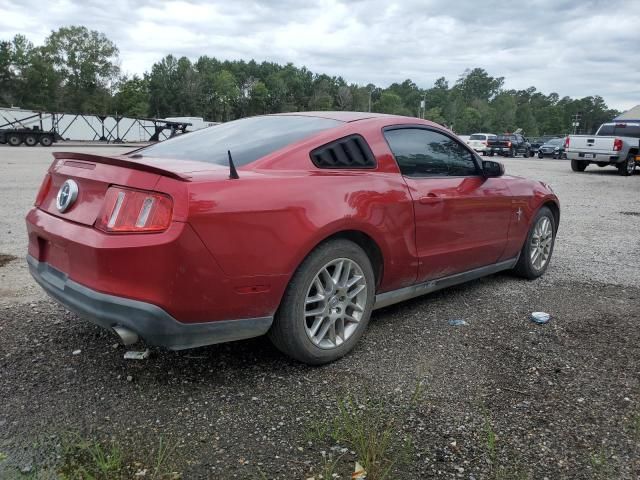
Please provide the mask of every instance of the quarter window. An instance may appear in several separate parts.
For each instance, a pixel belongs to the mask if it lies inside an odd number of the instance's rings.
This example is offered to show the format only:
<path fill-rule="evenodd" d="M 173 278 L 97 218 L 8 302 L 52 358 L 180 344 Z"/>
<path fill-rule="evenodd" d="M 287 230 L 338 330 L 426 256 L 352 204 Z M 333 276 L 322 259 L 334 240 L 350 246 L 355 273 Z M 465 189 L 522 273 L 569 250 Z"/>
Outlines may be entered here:
<path fill-rule="evenodd" d="M 415 177 L 450 176 L 471 176 L 479 174 L 472 153 L 459 142 L 450 137 L 432 130 L 413 128 L 386 130 L 385 136 L 400 168 L 402 175 Z"/>

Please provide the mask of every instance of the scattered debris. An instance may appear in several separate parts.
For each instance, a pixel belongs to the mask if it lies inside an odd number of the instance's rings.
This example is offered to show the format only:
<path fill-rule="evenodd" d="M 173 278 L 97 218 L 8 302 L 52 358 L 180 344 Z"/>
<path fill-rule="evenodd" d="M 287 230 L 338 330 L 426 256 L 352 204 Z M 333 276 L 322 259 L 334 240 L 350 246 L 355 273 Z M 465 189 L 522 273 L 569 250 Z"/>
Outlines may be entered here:
<path fill-rule="evenodd" d="M 548 323 L 551 317 L 551 315 L 545 312 L 532 312 L 530 317 L 531 321 L 532 321 L 538 324 L 544 324 Z"/>
<path fill-rule="evenodd" d="M 79 355 L 81 353 L 81 349 L 77 349 L 76 351 L 75 349 L 72 353 L 72 355 Z"/>
<path fill-rule="evenodd" d="M 354 472 L 352 473 L 351 478 L 353 480 L 362 480 L 366 479 L 366 475 L 367 473 L 360 463 L 356 461 L 355 466 Z"/>
<path fill-rule="evenodd" d="M 128 376 L 126 377 L 128 378 L 126 378 L 128 382 L 132 382 L 133 381 L 133 377 L 130 375 Z"/>
<path fill-rule="evenodd" d="M 9 263 L 10 262 L 17 259 L 17 257 L 13 255 L 4 254 L 0 254 L 0 267 L 2 267 Z"/>
<path fill-rule="evenodd" d="M 620 214 L 628 216 L 640 216 L 640 212 L 636 211 L 621 211 Z"/>
<path fill-rule="evenodd" d="M 150 351 L 148 348 L 147 350 L 141 351 L 129 351 L 125 352 L 124 357 L 124 359 L 133 360 L 142 360 L 147 359 L 150 355 Z"/>
<path fill-rule="evenodd" d="M 449 320 L 448 324 L 451 326 L 461 326 L 468 325 L 468 324 L 465 320 L 461 319 L 451 319 L 453 320 Z"/>

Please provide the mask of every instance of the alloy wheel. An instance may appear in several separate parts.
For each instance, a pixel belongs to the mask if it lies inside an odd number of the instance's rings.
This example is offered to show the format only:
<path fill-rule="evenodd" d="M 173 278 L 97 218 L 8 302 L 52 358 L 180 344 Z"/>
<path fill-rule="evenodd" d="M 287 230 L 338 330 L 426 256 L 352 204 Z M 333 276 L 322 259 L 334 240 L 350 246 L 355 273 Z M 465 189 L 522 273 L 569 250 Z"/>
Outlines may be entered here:
<path fill-rule="evenodd" d="M 630 157 L 627 161 L 627 166 L 626 164 L 628 174 L 631 175 L 634 173 L 635 167 L 635 159 L 632 157 Z"/>
<path fill-rule="evenodd" d="M 316 274 L 309 287 L 305 298 L 304 313 L 305 330 L 311 342 L 319 348 L 330 349 L 338 347 L 352 336 L 358 327 L 365 309 L 367 298 L 367 289 L 366 278 L 360 266 L 353 260 L 346 258 L 338 258 L 328 263 Z"/>
<path fill-rule="evenodd" d="M 532 267 L 537 270 L 542 270 L 547 263 L 551 254 L 551 249 L 553 245 L 553 229 L 550 221 L 548 217 L 542 216 L 535 225 L 531 239 L 530 258 Z"/>

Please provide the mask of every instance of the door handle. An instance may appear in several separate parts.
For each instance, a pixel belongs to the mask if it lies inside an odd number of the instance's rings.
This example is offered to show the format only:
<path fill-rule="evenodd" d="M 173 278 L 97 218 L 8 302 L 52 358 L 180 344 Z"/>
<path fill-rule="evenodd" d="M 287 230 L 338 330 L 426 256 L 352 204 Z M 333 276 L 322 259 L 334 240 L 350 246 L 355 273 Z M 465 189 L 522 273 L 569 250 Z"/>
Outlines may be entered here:
<path fill-rule="evenodd" d="M 419 198 L 419 203 L 422 204 L 432 204 L 441 202 L 443 198 L 431 192 L 426 195 Z"/>

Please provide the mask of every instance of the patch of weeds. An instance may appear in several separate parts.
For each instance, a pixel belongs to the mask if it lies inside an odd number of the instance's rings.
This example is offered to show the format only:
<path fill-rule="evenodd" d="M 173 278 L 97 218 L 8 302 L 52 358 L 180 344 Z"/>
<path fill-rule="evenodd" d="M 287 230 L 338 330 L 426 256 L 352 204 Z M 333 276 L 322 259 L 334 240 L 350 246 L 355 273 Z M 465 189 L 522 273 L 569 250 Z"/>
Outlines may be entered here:
<path fill-rule="evenodd" d="M 592 453 L 589 458 L 589 462 L 593 470 L 594 474 L 594 478 L 603 480 L 608 479 L 616 478 L 613 465 L 610 462 L 607 453 L 603 447 L 596 453 Z"/>
<path fill-rule="evenodd" d="M 520 471 L 518 468 L 511 466 L 504 466 L 499 463 L 498 454 L 498 437 L 495 431 L 488 415 L 485 415 L 485 420 L 483 429 L 484 435 L 484 447 L 487 453 L 488 459 L 491 466 L 491 478 L 495 480 L 527 480 L 529 475 Z"/>
<path fill-rule="evenodd" d="M 368 480 L 382 480 L 388 478 L 394 466 L 405 461 L 411 445 L 409 439 L 400 440 L 401 432 L 396 420 L 385 413 L 383 406 L 370 403 L 361 404 L 348 397 L 338 402 L 338 411 L 330 427 L 330 435 L 335 442 L 347 445 L 356 452 L 357 458 L 366 471 Z"/>
<path fill-rule="evenodd" d="M 640 412 L 636 412 L 632 417 L 631 420 L 631 431 L 633 436 L 637 442 L 640 442 Z"/>
<path fill-rule="evenodd" d="M 160 437 L 158 448 L 155 457 L 155 461 L 153 465 L 153 471 L 151 477 L 153 479 L 160 479 L 169 477 L 176 478 L 180 477 L 175 472 L 167 473 L 169 469 L 169 460 L 175 449 L 175 443 L 171 443 Z"/>
<path fill-rule="evenodd" d="M 17 257 L 13 255 L 4 254 L 0 254 L 0 267 L 2 267 L 9 263 L 10 262 L 17 259 Z"/>
<path fill-rule="evenodd" d="M 320 473 L 314 476 L 314 480 L 333 480 L 337 475 L 337 467 L 342 455 L 334 459 L 332 454 L 326 454 L 326 452 L 322 452 L 322 457 L 323 461 Z"/>
<path fill-rule="evenodd" d="M 177 479 L 181 477 L 178 473 L 169 471 L 168 462 L 174 447 L 161 437 L 157 448 L 152 453 L 148 462 L 139 462 L 128 456 L 122 448 L 114 442 L 108 442 L 102 443 L 77 437 L 63 440 L 61 460 L 58 470 L 61 480 L 110 480 L 135 478 L 137 473 L 145 478 L 156 480 L 165 479 Z"/>
<path fill-rule="evenodd" d="M 497 436 L 495 432 L 488 416 L 486 416 L 483 431 L 484 429 L 484 437 L 485 447 L 490 463 L 494 468 L 497 464 Z"/>
<path fill-rule="evenodd" d="M 115 443 L 103 444 L 82 439 L 74 441 L 63 444 L 62 461 L 59 472 L 63 480 L 74 480 L 89 479 L 94 480 L 126 478 L 127 468 L 122 450 Z"/>
<path fill-rule="evenodd" d="M 329 436 L 330 424 L 325 421 L 320 421 L 313 419 L 307 423 L 305 427 L 304 438 L 306 443 L 313 442 L 319 442 L 325 439 Z"/>
<path fill-rule="evenodd" d="M 421 380 L 417 382 L 412 395 L 410 402 L 412 406 L 417 406 L 424 394 L 425 390 L 425 382 Z"/>

